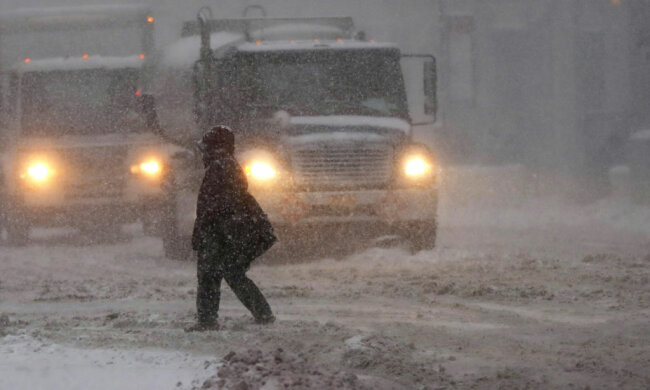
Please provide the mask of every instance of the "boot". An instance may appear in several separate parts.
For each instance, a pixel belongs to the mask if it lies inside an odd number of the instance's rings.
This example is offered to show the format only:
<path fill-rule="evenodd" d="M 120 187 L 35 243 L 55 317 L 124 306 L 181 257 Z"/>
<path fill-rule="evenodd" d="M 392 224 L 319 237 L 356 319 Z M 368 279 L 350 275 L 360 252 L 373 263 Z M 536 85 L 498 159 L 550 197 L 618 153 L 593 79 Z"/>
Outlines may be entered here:
<path fill-rule="evenodd" d="M 271 315 L 266 315 L 259 317 L 255 318 L 255 323 L 258 324 L 264 325 L 265 324 L 270 324 L 275 322 L 276 318 L 273 314 L 269 314 Z"/>
<path fill-rule="evenodd" d="M 195 332 L 216 331 L 220 329 L 218 322 L 210 323 L 204 323 L 198 322 L 195 324 L 185 328 L 184 331 L 188 333 Z"/>

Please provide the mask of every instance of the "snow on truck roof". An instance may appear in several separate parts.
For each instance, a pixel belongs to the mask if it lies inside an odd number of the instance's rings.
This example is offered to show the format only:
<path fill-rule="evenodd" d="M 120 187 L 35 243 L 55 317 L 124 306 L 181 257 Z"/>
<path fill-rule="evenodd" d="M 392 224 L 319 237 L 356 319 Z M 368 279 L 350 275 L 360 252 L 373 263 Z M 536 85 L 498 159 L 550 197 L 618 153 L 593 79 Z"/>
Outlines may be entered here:
<path fill-rule="evenodd" d="M 397 49 L 398 45 L 391 43 L 381 43 L 340 38 L 328 39 L 320 39 L 314 38 L 304 39 L 304 35 L 296 34 L 302 38 L 292 39 L 294 38 L 267 40 L 261 39 L 251 42 L 247 41 L 244 33 L 224 32 L 216 32 L 211 34 L 211 48 L 217 52 L 232 47 L 241 52 L 301 51 L 312 50 L 337 50 L 380 49 Z M 199 58 L 201 41 L 199 36 L 188 36 L 166 47 L 161 54 L 161 65 L 174 68 L 184 68 L 191 67 Z M 269 31 L 265 31 L 264 36 L 268 37 Z M 252 37 L 257 37 L 256 33 L 251 33 Z M 295 25 L 286 27 L 297 27 Z M 284 26 L 275 26 L 279 28 Z"/>
<path fill-rule="evenodd" d="M 316 24 L 313 25 L 305 22 L 306 23 L 279 24 L 254 30 L 249 33 L 252 40 L 287 40 L 291 39 L 296 40 L 311 40 L 317 38 L 329 40 L 335 40 L 339 38 L 351 38 L 348 33 L 335 26 Z"/>
<path fill-rule="evenodd" d="M 218 53 L 233 48 L 240 52 L 308 51 L 312 50 L 398 49 L 397 45 L 390 43 L 376 43 L 372 41 L 363 41 L 354 38 L 352 17 L 319 17 L 315 18 L 292 18 L 232 19 L 212 20 L 204 21 L 210 32 L 211 48 Z M 195 21 L 191 21 L 184 24 L 182 38 L 178 41 L 168 46 L 160 52 L 159 57 L 162 66 L 177 68 L 185 68 L 190 67 L 199 59 L 200 45 L 200 31 L 199 24 Z"/>
<path fill-rule="evenodd" d="M 300 18 L 265 18 L 217 19 L 211 19 L 207 20 L 203 19 L 203 24 L 196 21 L 189 21 L 184 23 L 182 33 L 183 37 L 201 34 L 201 25 L 208 29 L 209 33 L 228 31 L 246 34 L 250 36 L 261 33 L 266 34 L 274 31 L 278 32 L 284 30 L 291 29 L 292 34 L 299 30 L 308 31 L 312 34 L 322 33 L 325 31 L 336 34 L 336 36 L 344 38 L 351 38 L 354 25 L 353 21 L 351 17 L 322 17 Z"/>
<path fill-rule="evenodd" d="M 336 127 L 357 126 L 365 126 L 388 129 L 395 129 L 407 132 L 410 130 L 411 126 L 408 122 L 402 119 L 390 117 L 377 117 L 355 116 L 315 116 L 313 117 L 291 117 L 290 122 L 292 125 L 313 126 L 332 126 Z"/>
<path fill-rule="evenodd" d="M 242 51 L 251 52 L 278 51 L 323 50 L 380 49 L 397 49 L 398 45 L 391 43 L 381 43 L 352 40 L 330 41 L 317 39 L 319 40 L 284 42 L 268 42 L 264 41 L 254 42 L 246 42 L 237 48 Z"/>
<path fill-rule="evenodd" d="M 181 39 L 167 46 L 162 52 L 162 64 L 175 68 L 184 68 L 191 67 L 199 58 L 201 41 L 199 36 L 190 36 Z M 218 32 L 211 34 L 211 49 L 216 50 L 234 45 L 246 41 L 243 34 L 227 32 Z"/>
<path fill-rule="evenodd" d="M 89 56 L 87 58 L 79 57 L 65 57 L 31 60 L 26 62 L 22 62 L 14 66 L 13 69 L 20 72 L 36 72 L 57 71 L 80 70 L 105 69 L 120 69 L 129 68 L 138 69 L 142 67 L 144 61 L 142 57 L 138 55 L 123 57 Z"/>

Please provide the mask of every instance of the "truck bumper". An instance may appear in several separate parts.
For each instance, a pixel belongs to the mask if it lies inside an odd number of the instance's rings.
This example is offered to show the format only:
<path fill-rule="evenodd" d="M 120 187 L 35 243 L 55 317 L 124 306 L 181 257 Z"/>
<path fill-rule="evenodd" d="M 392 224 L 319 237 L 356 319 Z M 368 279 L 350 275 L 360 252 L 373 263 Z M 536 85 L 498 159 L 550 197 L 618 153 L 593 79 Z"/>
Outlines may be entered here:
<path fill-rule="evenodd" d="M 162 208 L 163 198 L 148 198 L 135 201 L 127 201 L 120 199 L 97 199 L 79 200 L 59 205 L 42 205 L 26 203 L 14 203 L 14 206 L 21 216 L 29 225 L 34 226 L 52 227 L 57 226 L 89 226 L 131 223 L 141 219 L 152 219 Z"/>
<path fill-rule="evenodd" d="M 258 192 L 253 194 L 276 228 L 287 228 L 333 224 L 359 224 L 363 225 L 378 224 L 398 227 L 421 222 L 431 222 L 436 220 L 438 200 L 437 187 L 433 186 L 427 188 L 316 192 Z M 195 217 L 196 197 L 188 195 L 179 200 L 179 229 L 185 235 L 191 235 Z"/>
<path fill-rule="evenodd" d="M 276 225 L 310 225 L 328 223 L 355 223 L 359 222 L 380 223 L 391 225 L 407 222 L 435 220 L 438 201 L 437 189 L 433 188 L 424 189 L 365 190 L 355 191 L 310 192 L 288 193 L 267 193 L 255 194 L 256 198 L 271 220 Z"/>

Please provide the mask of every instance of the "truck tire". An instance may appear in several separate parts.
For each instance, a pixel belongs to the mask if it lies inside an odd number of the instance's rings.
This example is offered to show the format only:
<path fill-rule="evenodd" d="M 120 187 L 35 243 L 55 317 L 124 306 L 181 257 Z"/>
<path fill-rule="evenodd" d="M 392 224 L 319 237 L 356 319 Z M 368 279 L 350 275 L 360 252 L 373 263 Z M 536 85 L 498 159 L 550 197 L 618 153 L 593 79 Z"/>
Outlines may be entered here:
<path fill-rule="evenodd" d="M 19 211 L 8 213 L 5 220 L 5 227 L 7 234 L 7 244 L 10 246 L 20 247 L 25 246 L 29 243 L 29 237 L 30 227 L 28 222 L 24 216 Z"/>
<path fill-rule="evenodd" d="M 164 254 L 168 259 L 180 261 L 189 260 L 191 259 L 191 238 L 178 235 L 174 228 L 170 226 L 165 226 L 163 229 L 163 233 L 162 237 Z"/>
<path fill-rule="evenodd" d="M 411 251 L 414 253 L 424 250 L 431 250 L 435 248 L 437 236 L 437 222 L 433 220 L 431 221 L 425 221 L 409 225 L 406 230 L 406 237 L 410 244 Z"/>

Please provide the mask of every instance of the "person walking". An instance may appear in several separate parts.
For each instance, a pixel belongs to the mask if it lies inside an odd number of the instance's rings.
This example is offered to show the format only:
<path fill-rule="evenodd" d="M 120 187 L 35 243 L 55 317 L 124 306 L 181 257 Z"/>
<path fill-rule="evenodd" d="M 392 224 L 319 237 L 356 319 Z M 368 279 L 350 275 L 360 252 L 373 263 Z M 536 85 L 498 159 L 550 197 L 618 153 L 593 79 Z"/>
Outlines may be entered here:
<path fill-rule="evenodd" d="M 267 216 L 248 190 L 246 175 L 234 157 L 235 138 L 231 129 L 226 126 L 216 126 L 207 132 L 199 143 L 205 168 L 205 175 L 198 195 L 196 217 L 192 239 L 192 245 L 198 256 L 197 271 L 198 283 L 196 304 L 197 308 L 198 322 L 185 331 L 219 330 L 218 317 L 221 280 L 225 280 L 237 297 L 252 314 L 257 324 L 265 324 L 274 322 L 275 318 L 268 303 L 259 288 L 246 275 L 252 261 L 269 249 L 277 241 Z"/>

